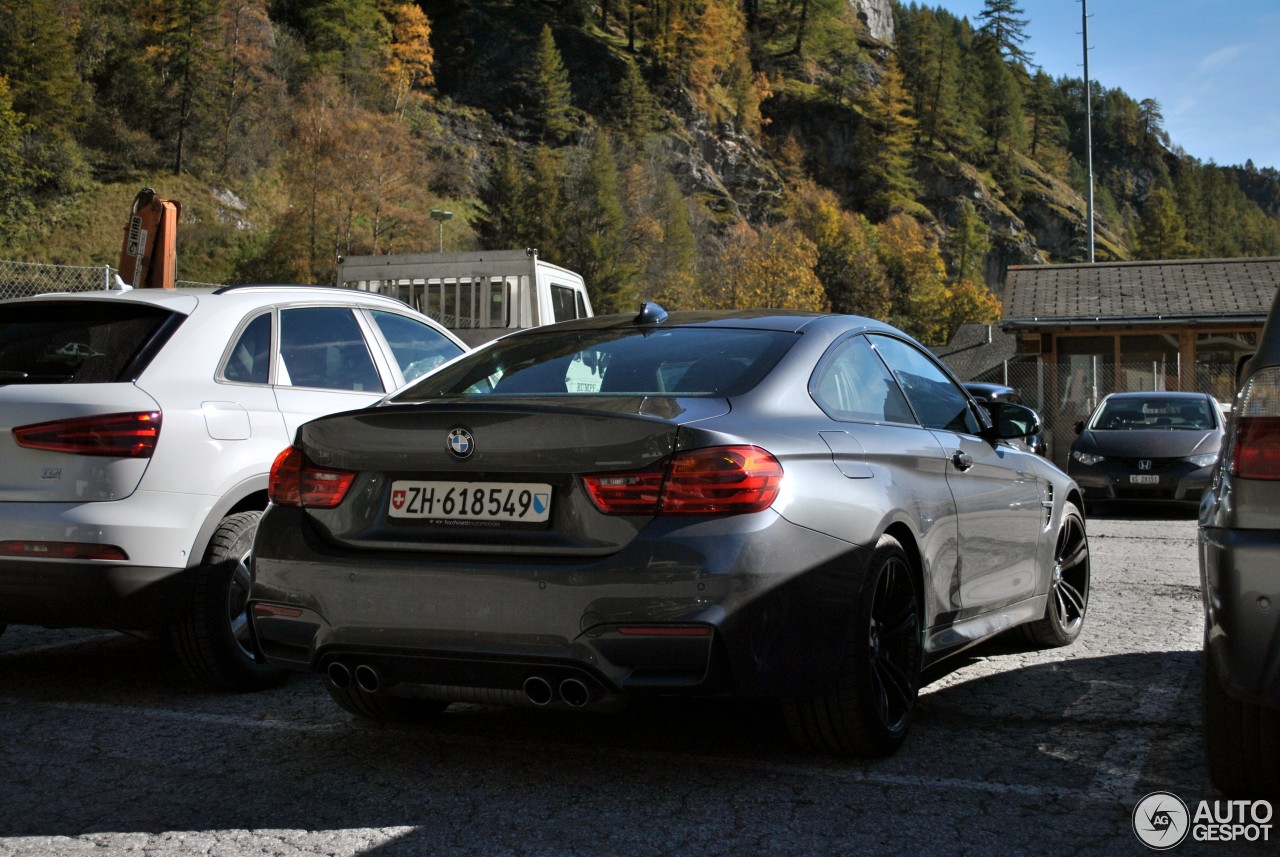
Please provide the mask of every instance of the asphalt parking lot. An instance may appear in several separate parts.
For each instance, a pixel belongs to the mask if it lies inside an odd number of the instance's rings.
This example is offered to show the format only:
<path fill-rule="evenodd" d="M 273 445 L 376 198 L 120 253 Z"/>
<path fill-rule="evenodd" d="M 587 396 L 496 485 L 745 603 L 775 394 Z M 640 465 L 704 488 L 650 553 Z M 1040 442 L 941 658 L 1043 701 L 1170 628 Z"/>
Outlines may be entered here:
<path fill-rule="evenodd" d="M 1088 625 L 1076 646 L 1035 652 L 999 639 L 930 674 L 912 735 L 894 758 L 870 764 L 807 756 L 789 747 L 770 705 L 720 702 L 643 704 L 609 716 L 456 705 L 432 724 L 394 728 L 355 720 L 332 703 L 318 681 L 297 677 L 278 690 L 248 695 L 215 695 L 188 681 L 165 647 L 115 633 L 12 627 L 0 638 L 0 741 L 4 778 L 0 792 L 0 855 L 159 855 L 662 854 L 1146 854 L 1132 829 L 1132 810 L 1147 793 L 1164 790 L 1191 804 L 1216 798 L 1207 784 L 1199 729 L 1201 614 L 1192 512 L 1090 515 L 1094 589 Z M 1171 854 L 1277 853 L 1274 835 L 1264 844 L 1184 841 Z"/>

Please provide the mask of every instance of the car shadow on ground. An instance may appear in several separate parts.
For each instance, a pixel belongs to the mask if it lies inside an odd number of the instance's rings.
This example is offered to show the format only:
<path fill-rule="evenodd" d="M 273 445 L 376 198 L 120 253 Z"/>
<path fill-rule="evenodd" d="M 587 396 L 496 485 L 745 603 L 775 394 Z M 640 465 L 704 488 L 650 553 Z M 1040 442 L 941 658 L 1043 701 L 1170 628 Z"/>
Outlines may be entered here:
<path fill-rule="evenodd" d="M 1196 520 L 1198 516 L 1198 503 L 1163 501 L 1133 501 L 1121 500 L 1113 501 L 1085 500 L 1085 512 L 1087 519 L 1138 520 Z"/>
<path fill-rule="evenodd" d="M 930 674 L 913 731 L 899 754 L 877 763 L 806 755 L 788 743 L 776 703 L 756 700 L 642 700 L 613 715 L 457 704 L 432 721 L 398 725 L 361 720 L 336 708 L 316 678 L 297 676 L 278 689 L 256 694 L 223 695 L 201 689 L 160 646 L 121 636 L 99 635 L 65 646 L 14 652 L 0 637 L 0 742 L 10 746 L 0 803 L 0 828 L 9 836 L 77 836 L 93 833 L 283 829 L 294 830 L 412 827 L 420 831 L 396 842 L 409 853 L 432 837 L 450 834 L 483 806 L 512 806 L 516 817 L 586 806 L 623 815 L 638 795 L 651 795 L 661 811 L 687 813 L 691 791 L 761 797 L 775 788 L 790 793 L 798 783 L 879 783 L 887 793 L 914 781 L 983 779 L 1037 795 L 1041 789 L 1088 792 L 1105 772 L 1115 745 L 1140 737 L 1149 750 L 1132 776 L 1136 788 L 1199 790 L 1198 652 L 1159 652 L 1022 663 L 1026 650 L 1011 641 L 992 641 Z"/>

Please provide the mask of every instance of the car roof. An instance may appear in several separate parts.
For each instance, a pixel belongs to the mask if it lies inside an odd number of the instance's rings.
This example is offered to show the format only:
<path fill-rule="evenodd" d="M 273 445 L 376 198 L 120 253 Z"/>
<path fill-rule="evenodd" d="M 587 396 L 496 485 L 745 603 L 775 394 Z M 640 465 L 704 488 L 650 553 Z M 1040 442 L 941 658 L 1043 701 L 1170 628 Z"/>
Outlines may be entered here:
<path fill-rule="evenodd" d="M 1169 399 L 1202 399 L 1211 398 L 1207 393 L 1188 391 L 1126 391 L 1111 393 L 1105 398 L 1109 399 L 1132 400 Z"/>
<path fill-rule="evenodd" d="M 849 315 L 781 309 L 725 310 L 679 310 L 666 313 L 659 308 L 658 312 L 663 313 L 660 321 L 649 320 L 636 313 L 623 313 L 583 318 L 532 329 L 540 331 L 561 330 L 587 330 L 624 329 L 648 325 L 658 328 L 686 327 L 743 328 L 796 332 L 815 326 L 835 324 L 852 329 L 879 331 L 902 335 L 901 331 L 875 319 Z"/>
<path fill-rule="evenodd" d="M 211 297 L 227 297 L 229 301 L 241 299 L 249 303 L 269 304 L 290 300 L 330 300 L 370 305 L 383 304 L 389 308 L 410 309 L 409 305 L 393 296 L 335 286 L 290 284 L 246 284 L 220 287 L 187 287 L 171 289 L 119 289 L 65 292 L 51 292 L 0 301 L 4 304 L 53 300 L 97 300 L 147 303 L 189 313 L 195 307 L 191 300 Z"/>

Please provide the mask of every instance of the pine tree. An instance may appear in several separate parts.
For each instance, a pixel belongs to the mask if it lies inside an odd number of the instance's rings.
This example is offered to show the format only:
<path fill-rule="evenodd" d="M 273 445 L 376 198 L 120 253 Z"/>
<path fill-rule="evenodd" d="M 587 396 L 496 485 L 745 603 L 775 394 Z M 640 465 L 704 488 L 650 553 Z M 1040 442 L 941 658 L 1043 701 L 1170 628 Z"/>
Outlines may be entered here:
<path fill-rule="evenodd" d="M 625 311 L 635 305 L 635 272 L 625 261 L 625 218 L 619 198 L 619 185 L 614 152 L 608 135 L 600 131 L 593 141 L 587 157 L 566 196 L 561 218 L 563 231 L 561 244 L 566 264 L 581 274 L 590 291 L 593 307 L 601 314 Z"/>
<path fill-rule="evenodd" d="M 521 226 L 521 215 L 525 208 L 523 201 L 525 186 L 523 171 L 518 157 L 510 146 L 503 146 L 496 155 L 494 164 L 487 173 L 478 190 L 480 213 L 478 224 L 479 234 L 487 247 L 518 247 L 528 231 Z"/>
<path fill-rule="evenodd" d="M 1026 29 L 1028 21 L 1021 17 L 1023 11 L 1014 0 L 984 0 L 984 7 L 977 17 L 981 23 L 978 29 L 993 40 L 1002 58 L 1009 62 L 1025 66 L 1031 65 L 1032 53 L 1022 48 L 1027 40 Z"/>
<path fill-rule="evenodd" d="M 1173 193 L 1168 188 L 1157 188 L 1150 196 L 1137 228 L 1138 250 L 1141 258 L 1155 260 L 1184 258 L 1191 254 L 1192 248 L 1186 238 L 1186 227 Z"/>
<path fill-rule="evenodd" d="M 897 211 L 913 210 L 919 206 L 915 201 L 919 193 L 919 184 L 913 173 L 912 145 L 915 132 L 915 120 L 910 114 L 910 101 L 903 84 L 903 75 L 891 56 L 884 69 L 879 85 L 869 90 L 862 102 L 863 121 L 856 132 L 855 143 L 864 165 L 862 180 L 866 211 L 873 220 L 881 220 Z"/>
<path fill-rule="evenodd" d="M 549 25 L 543 24 L 526 81 L 529 98 L 530 117 L 539 131 L 544 142 L 562 142 L 572 131 L 574 126 L 570 118 L 571 88 L 569 76 Z"/>
<path fill-rule="evenodd" d="M 629 141 L 633 143 L 639 143 L 659 126 L 659 111 L 657 103 L 644 80 L 637 63 L 628 61 L 625 65 L 624 71 L 617 93 L 611 102 L 611 112 L 618 126 Z"/>

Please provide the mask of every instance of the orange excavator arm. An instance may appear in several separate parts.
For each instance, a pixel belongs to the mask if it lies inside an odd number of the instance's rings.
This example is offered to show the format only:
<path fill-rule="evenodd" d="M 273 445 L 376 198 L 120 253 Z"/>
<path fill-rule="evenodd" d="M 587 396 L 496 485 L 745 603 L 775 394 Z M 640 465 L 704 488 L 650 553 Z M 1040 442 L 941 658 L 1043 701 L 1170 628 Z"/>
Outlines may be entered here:
<path fill-rule="evenodd" d="M 125 230 L 119 265 L 119 277 L 126 284 L 135 288 L 174 288 L 176 276 L 176 236 L 181 207 L 179 202 L 160 198 L 152 188 L 145 188 L 136 195 Z"/>

